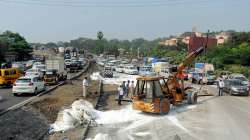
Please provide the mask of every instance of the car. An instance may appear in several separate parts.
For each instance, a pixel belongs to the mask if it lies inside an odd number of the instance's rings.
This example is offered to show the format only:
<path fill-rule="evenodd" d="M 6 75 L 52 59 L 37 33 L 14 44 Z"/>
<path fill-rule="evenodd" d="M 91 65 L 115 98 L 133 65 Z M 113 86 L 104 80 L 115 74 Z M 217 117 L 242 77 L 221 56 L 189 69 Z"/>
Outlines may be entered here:
<path fill-rule="evenodd" d="M 70 68 L 71 63 L 71 59 L 65 59 L 64 64 L 65 64 L 65 68 Z"/>
<path fill-rule="evenodd" d="M 44 77 L 44 73 L 39 69 L 29 69 L 25 72 L 25 76 L 33 76 L 31 75 L 36 76 L 40 76 L 38 77 L 42 78 Z"/>
<path fill-rule="evenodd" d="M 137 68 L 132 65 L 126 65 L 124 68 L 124 73 L 132 75 L 137 75 L 138 74 L 138 70 L 136 69 Z"/>
<path fill-rule="evenodd" d="M 242 81 L 238 79 L 226 79 L 225 81 L 224 79 L 225 87 L 223 88 L 223 92 L 224 91 L 228 93 L 231 95 L 244 95 L 248 96 L 249 94 L 249 87 L 242 83 Z"/>
<path fill-rule="evenodd" d="M 118 65 L 115 69 L 116 72 L 123 73 L 124 71 L 124 66 L 122 65 Z"/>
<path fill-rule="evenodd" d="M 45 90 L 44 82 L 42 80 L 39 76 L 23 76 L 25 77 L 21 77 L 17 79 L 13 85 L 12 90 L 13 95 L 16 96 L 17 96 L 23 93 L 35 94 L 39 94 L 38 93 Z"/>
<path fill-rule="evenodd" d="M 230 76 L 229 74 L 229 79 L 237 79 L 242 81 L 242 83 L 249 87 L 250 86 L 249 81 L 243 74 L 231 74 Z"/>

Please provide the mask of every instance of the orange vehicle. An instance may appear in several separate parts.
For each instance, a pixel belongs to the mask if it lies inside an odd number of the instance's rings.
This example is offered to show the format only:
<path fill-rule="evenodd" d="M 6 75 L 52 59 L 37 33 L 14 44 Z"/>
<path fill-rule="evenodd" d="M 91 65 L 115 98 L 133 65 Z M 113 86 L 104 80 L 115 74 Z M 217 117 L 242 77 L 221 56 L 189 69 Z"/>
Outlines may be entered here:
<path fill-rule="evenodd" d="M 16 68 L 8 68 L 4 69 L 0 69 L 0 85 L 3 86 L 11 86 L 16 80 L 17 79 L 22 75 L 20 70 Z"/>
<path fill-rule="evenodd" d="M 181 75 L 185 67 L 194 60 L 194 58 L 198 55 L 203 51 L 203 47 L 202 47 L 197 50 L 189 54 L 185 59 L 178 67 L 179 68 L 173 68 L 172 71 L 174 74 L 167 79 L 165 79 L 162 77 L 141 77 L 137 78 L 137 82 L 135 90 L 132 97 L 133 107 L 133 109 L 138 110 L 140 110 L 144 112 L 157 113 L 168 113 L 170 109 L 170 104 L 176 105 L 182 103 L 185 99 L 190 104 L 195 104 L 197 101 L 197 93 L 193 90 L 189 88 L 184 89 L 184 80 L 177 77 L 179 75 Z"/>

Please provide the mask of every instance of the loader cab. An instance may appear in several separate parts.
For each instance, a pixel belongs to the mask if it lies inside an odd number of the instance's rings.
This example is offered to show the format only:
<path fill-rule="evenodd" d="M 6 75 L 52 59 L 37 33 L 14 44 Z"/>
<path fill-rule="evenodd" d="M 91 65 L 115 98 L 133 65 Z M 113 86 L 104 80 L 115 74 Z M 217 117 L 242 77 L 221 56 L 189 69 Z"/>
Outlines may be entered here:
<path fill-rule="evenodd" d="M 157 113 L 168 113 L 170 106 L 169 102 L 167 98 L 163 93 L 163 92 L 160 80 L 162 80 L 162 78 L 160 77 L 139 77 L 138 79 L 137 77 L 137 82 L 133 96 L 133 108 L 137 110 L 140 110 L 144 112 Z"/>

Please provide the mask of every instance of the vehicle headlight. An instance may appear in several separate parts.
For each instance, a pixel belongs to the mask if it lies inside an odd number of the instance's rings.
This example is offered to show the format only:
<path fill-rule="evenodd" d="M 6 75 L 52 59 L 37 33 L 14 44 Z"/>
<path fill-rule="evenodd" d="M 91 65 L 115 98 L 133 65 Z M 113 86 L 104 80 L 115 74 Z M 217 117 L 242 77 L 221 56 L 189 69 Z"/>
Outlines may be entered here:
<path fill-rule="evenodd" d="M 233 92 L 234 91 L 238 91 L 238 89 L 234 87 L 232 87 Z"/>

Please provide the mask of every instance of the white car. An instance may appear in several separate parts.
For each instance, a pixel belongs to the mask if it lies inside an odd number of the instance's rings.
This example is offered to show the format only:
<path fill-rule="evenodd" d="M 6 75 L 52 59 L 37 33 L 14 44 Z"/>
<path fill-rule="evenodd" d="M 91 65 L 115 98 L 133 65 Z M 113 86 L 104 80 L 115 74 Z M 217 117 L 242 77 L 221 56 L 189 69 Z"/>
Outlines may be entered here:
<path fill-rule="evenodd" d="M 38 94 L 40 92 L 45 90 L 45 88 L 44 83 L 40 77 L 36 76 L 23 76 L 25 77 L 21 77 L 17 79 L 13 86 L 12 91 L 13 95 L 16 96 L 23 93 Z"/>
<path fill-rule="evenodd" d="M 120 65 L 116 67 L 115 70 L 116 72 L 123 73 L 124 71 L 124 66 Z"/>
<path fill-rule="evenodd" d="M 40 69 L 29 69 L 25 72 L 25 76 L 37 76 L 41 78 L 45 75 L 44 74 Z"/>
<path fill-rule="evenodd" d="M 34 69 L 39 69 L 43 72 L 45 73 L 46 71 L 46 66 L 43 64 L 39 64 L 41 65 L 35 65 L 31 68 Z"/>
<path fill-rule="evenodd" d="M 137 69 L 133 66 L 131 65 L 127 65 L 129 66 L 125 66 L 124 69 L 124 73 L 132 75 L 137 75 L 138 73 Z"/>

